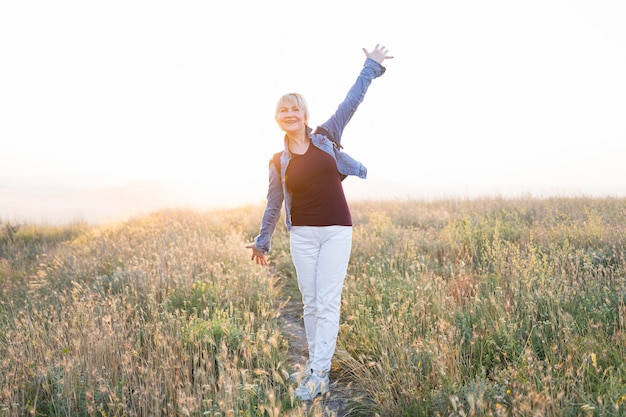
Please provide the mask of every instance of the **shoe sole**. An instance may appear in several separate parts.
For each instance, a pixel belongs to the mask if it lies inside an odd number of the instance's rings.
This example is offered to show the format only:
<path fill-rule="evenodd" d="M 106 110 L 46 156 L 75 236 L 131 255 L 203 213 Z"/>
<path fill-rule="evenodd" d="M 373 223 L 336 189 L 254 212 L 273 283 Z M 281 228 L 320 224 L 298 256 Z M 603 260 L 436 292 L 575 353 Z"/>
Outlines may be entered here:
<path fill-rule="evenodd" d="M 330 392 L 329 390 L 324 392 L 319 393 L 314 397 L 309 395 L 307 396 L 301 396 L 295 395 L 295 398 L 302 401 L 309 401 L 313 400 L 318 397 L 323 396 L 330 396 Z"/>
<path fill-rule="evenodd" d="M 301 396 L 297 394 L 295 394 L 295 398 L 304 401 L 309 401 L 314 399 L 318 397 L 319 396 L 323 396 L 330 395 L 330 390 L 328 387 L 325 391 L 323 390 L 315 395 L 316 396 L 313 396 L 309 393 L 305 393 L 307 394 Z"/>

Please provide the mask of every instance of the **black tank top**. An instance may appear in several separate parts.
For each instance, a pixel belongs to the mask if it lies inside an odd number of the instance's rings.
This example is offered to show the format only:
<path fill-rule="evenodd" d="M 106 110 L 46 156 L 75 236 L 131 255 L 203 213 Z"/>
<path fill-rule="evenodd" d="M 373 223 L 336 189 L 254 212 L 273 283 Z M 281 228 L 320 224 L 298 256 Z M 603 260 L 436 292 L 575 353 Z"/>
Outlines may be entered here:
<path fill-rule="evenodd" d="M 332 156 L 310 144 L 308 150 L 302 155 L 293 155 L 287 169 L 285 177 L 286 185 L 292 194 L 291 221 L 294 226 L 324 226 L 337 225 L 352 226 L 351 214 L 344 194 L 340 177 L 335 161 Z"/>

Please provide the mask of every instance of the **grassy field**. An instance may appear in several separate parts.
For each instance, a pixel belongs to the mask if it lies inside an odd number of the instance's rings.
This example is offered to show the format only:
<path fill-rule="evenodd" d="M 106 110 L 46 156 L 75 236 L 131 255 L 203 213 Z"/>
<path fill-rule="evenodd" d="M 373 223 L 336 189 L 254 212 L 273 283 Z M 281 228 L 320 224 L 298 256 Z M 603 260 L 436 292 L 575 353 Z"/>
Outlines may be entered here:
<path fill-rule="evenodd" d="M 345 286 L 338 346 L 332 374 L 352 391 L 351 415 L 366 416 L 625 416 L 626 408 L 626 199 L 608 198 L 529 198 L 374 202 L 353 204 L 354 230 L 353 254 Z M 280 225 L 273 239 L 272 269 L 252 264 L 244 247 L 257 232 L 263 207 L 253 206 L 221 212 L 165 211 L 115 224 L 54 227 L 0 223 L 0 416 L 139 416 L 180 415 L 243 416 L 314 415 L 293 398 L 293 388 L 287 381 L 290 366 L 280 312 L 289 295 L 297 295 L 286 230 Z"/>

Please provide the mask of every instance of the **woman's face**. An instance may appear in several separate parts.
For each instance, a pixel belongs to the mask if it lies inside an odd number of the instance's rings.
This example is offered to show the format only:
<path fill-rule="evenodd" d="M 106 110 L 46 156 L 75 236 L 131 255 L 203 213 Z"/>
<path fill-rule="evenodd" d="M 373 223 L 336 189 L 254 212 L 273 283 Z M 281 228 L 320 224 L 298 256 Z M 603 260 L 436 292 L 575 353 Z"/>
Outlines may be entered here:
<path fill-rule="evenodd" d="M 296 104 L 290 101 L 285 100 L 278 108 L 276 116 L 276 120 L 280 128 L 287 133 L 299 133 L 304 131 L 306 122 L 305 121 L 305 114 L 303 109 L 302 109 Z"/>

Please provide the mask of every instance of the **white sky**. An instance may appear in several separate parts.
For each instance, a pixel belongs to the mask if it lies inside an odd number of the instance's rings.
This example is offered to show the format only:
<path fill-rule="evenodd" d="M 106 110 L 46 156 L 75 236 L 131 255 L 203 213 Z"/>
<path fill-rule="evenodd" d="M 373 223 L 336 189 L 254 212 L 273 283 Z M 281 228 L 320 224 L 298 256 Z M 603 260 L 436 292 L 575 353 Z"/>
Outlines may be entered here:
<path fill-rule="evenodd" d="M 569 193 L 626 195 L 626 1 L 529 1 L 477 0 L 420 1 L 293 0 L 185 1 L 6 0 L 0 3 L 0 176 L 5 182 L 19 177 L 86 178 L 120 182 L 141 180 L 162 181 L 194 187 L 206 200 L 263 202 L 267 183 L 267 164 L 271 154 L 282 149 L 282 135 L 272 118 L 276 99 L 283 93 L 296 90 L 308 97 L 313 125 L 329 118 L 357 75 L 365 58 L 360 48 L 384 44 L 396 58 L 385 63 L 388 73 L 373 82 L 365 100 L 343 135 L 345 149 L 369 168 L 369 180 L 349 179 L 345 184 L 347 192 L 377 198 L 397 194 L 450 194 Z"/>

